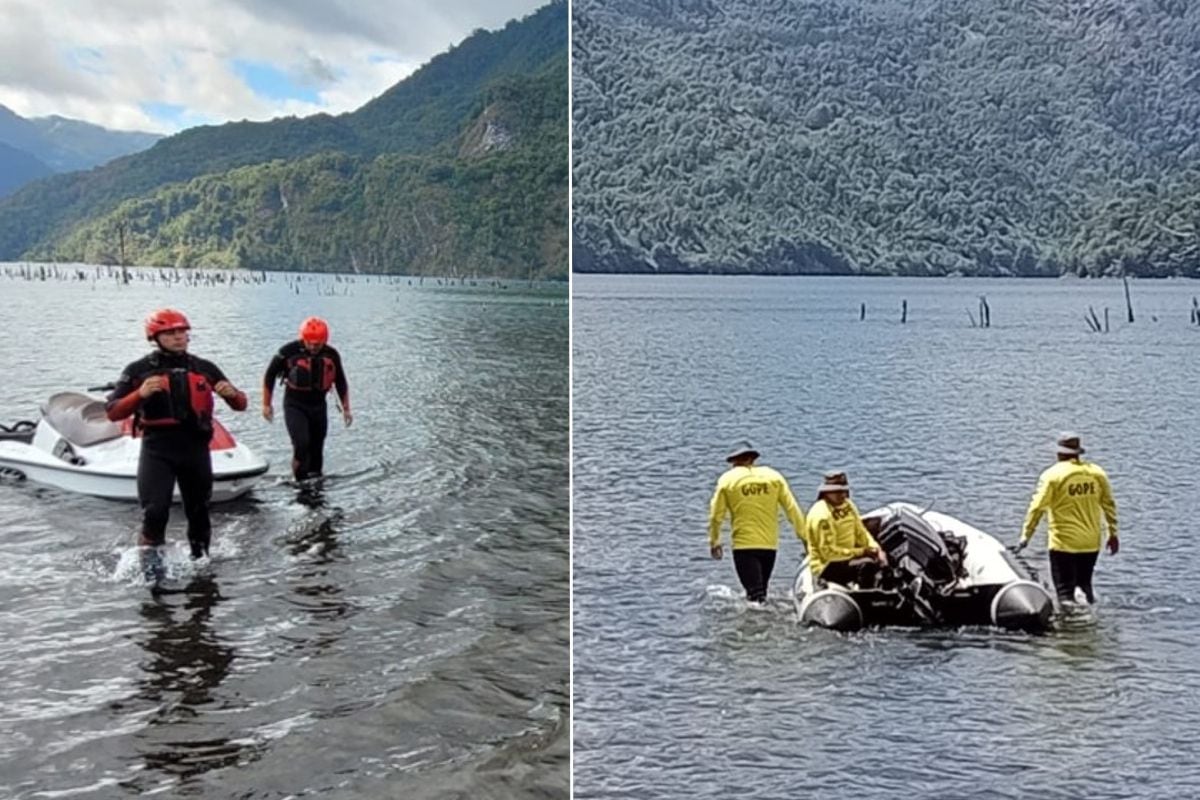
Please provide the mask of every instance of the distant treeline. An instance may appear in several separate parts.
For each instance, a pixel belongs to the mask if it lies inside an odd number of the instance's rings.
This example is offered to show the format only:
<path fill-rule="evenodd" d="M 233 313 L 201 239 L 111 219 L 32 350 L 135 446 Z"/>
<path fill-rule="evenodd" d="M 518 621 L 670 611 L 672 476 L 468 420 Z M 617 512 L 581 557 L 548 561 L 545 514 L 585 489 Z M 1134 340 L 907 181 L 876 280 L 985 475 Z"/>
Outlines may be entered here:
<path fill-rule="evenodd" d="M 1179 0 L 976 0 L 923 3 L 893 0 L 574 0 L 573 12 L 573 107 L 575 270 L 634 271 L 1016 275 L 1200 275 L 1200 4 Z"/>
<path fill-rule="evenodd" d="M 152 148 L 89 172 L 57 176 L 32 184 L 0 202 L 0 260 L 38 260 L 261 269 L 548 278 L 566 275 L 568 259 L 567 22 L 565 2 L 558 0 L 496 32 L 478 31 L 354 113 L 193 128 L 159 142 Z"/>

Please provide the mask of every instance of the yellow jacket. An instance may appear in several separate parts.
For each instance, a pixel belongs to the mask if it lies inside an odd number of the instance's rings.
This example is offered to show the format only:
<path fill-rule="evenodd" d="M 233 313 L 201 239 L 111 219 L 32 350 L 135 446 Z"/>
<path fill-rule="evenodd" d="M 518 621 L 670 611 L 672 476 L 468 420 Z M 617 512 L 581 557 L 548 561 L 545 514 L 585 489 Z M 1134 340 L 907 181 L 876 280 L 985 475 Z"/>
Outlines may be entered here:
<path fill-rule="evenodd" d="M 1117 537 L 1117 513 L 1108 478 L 1104 470 L 1096 465 L 1076 458 L 1058 462 L 1041 473 L 1037 487 L 1026 514 L 1021 540 L 1027 543 L 1033 536 L 1043 514 L 1049 515 L 1049 549 L 1071 553 L 1097 552 L 1102 548 L 1101 511 L 1104 516 L 1110 536 Z"/>
<path fill-rule="evenodd" d="M 805 539 L 805 521 L 804 514 L 783 476 L 769 466 L 739 466 L 731 468 L 721 475 L 710 503 L 709 524 L 709 546 L 713 547 L 719 544 L 722 523 L 727 513 L 731 515 L 732 549 L 777 549 L 779 528 L 778 511 L 781 506 L 799 538 Z"/>
<path fill-rule="evenodd" d="M 824 500 L 819 500 L 810 508 L 806 522 L 808 533 L 808 551 L 810 568 L 814 576 L 819 576 L 828 564 L 835 561 L 844 561 L 868 554 L 869 549 L 880 547 L 863 525 L 859 511 L 852 501 L 848 499 L 841 505 L 833 508 Z"/>

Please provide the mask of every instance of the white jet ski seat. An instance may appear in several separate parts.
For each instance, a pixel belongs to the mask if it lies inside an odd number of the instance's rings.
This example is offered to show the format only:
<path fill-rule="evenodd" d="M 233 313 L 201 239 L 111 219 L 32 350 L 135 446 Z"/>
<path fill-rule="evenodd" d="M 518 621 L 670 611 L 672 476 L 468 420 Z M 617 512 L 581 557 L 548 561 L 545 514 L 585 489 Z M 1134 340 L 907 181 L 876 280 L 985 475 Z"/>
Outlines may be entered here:
<path fill-rule="evenodd" d="M 61 392 L 52 395 L 42 409 L 43 417 L 59 434 L 73 445 L 85 447 L 120 437 L 122 433 L 121 424 L 108 420 L 104 403 L 92 397 L 76 392 Z"/>

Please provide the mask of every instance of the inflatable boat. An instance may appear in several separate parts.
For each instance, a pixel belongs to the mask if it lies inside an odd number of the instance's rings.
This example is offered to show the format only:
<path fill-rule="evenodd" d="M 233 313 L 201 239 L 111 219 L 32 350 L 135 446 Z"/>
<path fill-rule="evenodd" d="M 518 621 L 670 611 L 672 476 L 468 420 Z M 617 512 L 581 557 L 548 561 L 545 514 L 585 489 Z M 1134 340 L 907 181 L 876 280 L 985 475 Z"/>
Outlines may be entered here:
<path fill-rule="evenodd" d="M 800 621 L 844 632 L 882 625 L 933 626 L 989 625 L 1009 629 L 1040 632 L 1049 626 L 1054 607 L 1050 592 L 997 539 L 947 514 L 921 509 L 911 503 L 895 502 L 863 515 L 864 524 L 887 554 L 889 563 L 874 585 L 865 587 L 814 581 L 806 557 L 794 582 L 794 602 Z"/>
<path fill-rule="evenodd" d="M 117 422 L 108 421 L 102 399 L 75 391 L 53 394 L 42 408 L 42 416 L 37 422 L 23 421 L 8 426 L 0 425 L 0 475 L 28 480 L 68 491 L 117 500 L 137 501 L 136 479 L 142 438 L 132 435 L 132 418 Z M 219 421 L 213 419 L 214 434 L 210 446 L 213 469 L 212 502 L 232 500 L 248 492 L 268 470 L 268 462 L 237 441 Z M 174 501 L 180 501 L 176 486 Z"/>

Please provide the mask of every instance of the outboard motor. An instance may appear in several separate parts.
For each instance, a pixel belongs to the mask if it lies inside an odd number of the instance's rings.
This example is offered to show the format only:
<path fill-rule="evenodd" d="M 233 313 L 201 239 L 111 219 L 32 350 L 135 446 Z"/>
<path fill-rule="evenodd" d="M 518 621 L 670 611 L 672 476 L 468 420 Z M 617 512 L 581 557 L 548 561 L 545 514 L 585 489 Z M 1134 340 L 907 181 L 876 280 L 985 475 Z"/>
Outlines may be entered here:
<path fill-rule="evenodd" d="M 937 622 L 940 617 L 939 607 L 941 598 L 950 593 L 963 573 L 964 546 L 959 537 L 939 532 L 924 518 L 907 507 L 894 507 L 890 515 L 881 520 L 875 538 L 888 555 L 892 573 L 887 579 L 903 594 L 917 616 L 927 622 Z"/>

